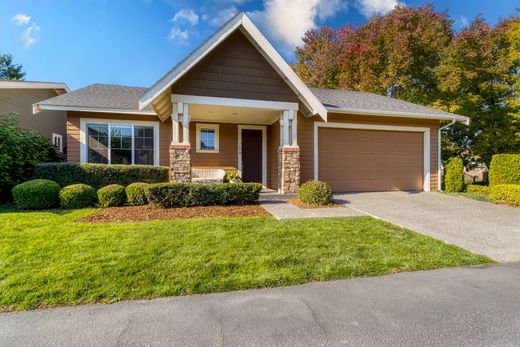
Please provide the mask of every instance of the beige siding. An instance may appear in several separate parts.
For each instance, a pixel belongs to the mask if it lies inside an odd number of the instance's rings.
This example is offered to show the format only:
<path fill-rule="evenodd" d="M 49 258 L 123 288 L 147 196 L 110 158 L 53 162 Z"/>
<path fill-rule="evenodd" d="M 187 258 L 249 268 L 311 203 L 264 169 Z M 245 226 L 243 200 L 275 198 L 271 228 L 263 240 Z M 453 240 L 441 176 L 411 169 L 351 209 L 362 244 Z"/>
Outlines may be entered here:
<path fill-rule="evenodd" d="M 238 124 L 222 123 L 219 124 L 219 153 L 198 153 L 196 150 L 196 122 L 190 122 L 190 137 L 192 161 L 192 166 L 202 168 L 218 168 L 237 169 L 238 149 Z M 205 122 L 204 124 L 210 124 Z"/>
<path fill-rule="evenodd" d="M 178 94 L 196 95 L 203 96 L 237 98 L 276 101 L 297 102 L 298 98 L 285 82 L 251 43 L 241 32 L 237 31 L 231 35 L 172 86 L 172 92 Z"/>
<path fill-rule="evenodd" d="M 66 146 L 65 138 L 66 128 L 66 111 L 43 111 L 35 115 L 33 113 L 32 104 L 57 96 L 56 91 L 49 89 L 0 89 L 0 115 L 5 115 L 11 113 L 17 113 L 20 117 L 20 126 L 26 129 L 37 131 L 52 140 L 52 132 L 64 136 L 64 146 Z"/>

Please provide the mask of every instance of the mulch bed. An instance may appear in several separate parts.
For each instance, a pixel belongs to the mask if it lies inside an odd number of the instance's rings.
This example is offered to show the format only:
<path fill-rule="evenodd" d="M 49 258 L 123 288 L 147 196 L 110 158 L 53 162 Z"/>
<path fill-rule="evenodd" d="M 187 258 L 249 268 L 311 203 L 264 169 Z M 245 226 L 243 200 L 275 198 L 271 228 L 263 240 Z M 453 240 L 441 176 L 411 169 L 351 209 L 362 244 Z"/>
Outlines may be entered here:
<path fill-rule="evenodd" d="M 298 207 L 306 209 L 325 208 L 344 208 L 345 206 L 338 204 L 334 202 L 332 204 L 328 205 L 324 205 L 306 204 L 302 202 L 301 202 L 296 198 L 291 198 L 286 201 Z"/>
<path fill-rule="evenodd" d="M 220 206 L 203 206 L 183 208 L 158 208 L 148 205 L 142 206 L 129 206 L 105 208 L 94 214 L 79 219 L 78 222 L 89 223 L 133 222 L 142 221 L 179 219 L 214 217 L 242 217 L 265 216 L 272 216 L 269 212 L 260 205 L 242 205 Z"/>

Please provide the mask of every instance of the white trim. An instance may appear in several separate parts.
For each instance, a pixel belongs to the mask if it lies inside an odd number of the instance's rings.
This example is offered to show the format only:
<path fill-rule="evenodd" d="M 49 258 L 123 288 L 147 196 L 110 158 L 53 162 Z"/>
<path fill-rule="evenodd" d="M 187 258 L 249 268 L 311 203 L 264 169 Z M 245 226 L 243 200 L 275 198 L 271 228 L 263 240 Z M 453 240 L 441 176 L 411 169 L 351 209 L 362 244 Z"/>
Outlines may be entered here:
<path fill-rule="evenodd" d="M 71 92 L 69 88 L 65 83 L 53 82 L 42 82 L 22 81 L 18 81 L 4 80 L 0 82 L 0 88 L 3 89 L 62 89 L 67 92 Z"/>
<path fill-rule="evenodd" d="M 350 114 L 369 115 L 378 116 L 395 117 L 404 118 L 425 119 L 446 120 L 450 120 L 455 119 L 460 122 L 467 124 L 469 122 L 469 118 L 464 116 L 454 115 L 443 115 L 424 113 L 403 112 L 399 111 L 375 110 L 371 110 L 351 108 L 344 108 L 338 109 L 332 108 L 328 108 L 328 112 L 332 113 L 343 114 Z"/>
<path fill-rule="evenodd" d="M 59 143 L 58 150 L 59 152 L 63 152 L 63 136 L 60 134 L 52 133 L 52 142 L 56 147 L 55 140 L 55 139 L 59 139 Z"/>
<path fill-rule="evenodd" d="M 327 118 L 327 110 L 310 90 L 302 81 L 245 14 L 241 12 L 232 18 L 193 52 L 146 91 L 139 101 L 139 109 L 142 110 L 186 73 L 232 33 L 238 28 L 245 34 L 269 63 L 276 70 L 313 114 L 319 114 L 325 121 Z"/>
<path fill-rule="evenodd" d="M 298 103 L 285 102 L 269 101 L 249 99 L 228 98 L 200 96 L 190 95 L 172 94 L 171 97 L 172 102 L 180 102 L 192 104 L 222 106 L 239 107 L 274 110 L 298 110 Z"/>
<path fill-rule="evenodd" d="M 160 152 L 160 143 L 159 138 L 160 134 L 159 129 L 159 122 L 155 121 L 144 121 L 122 120 L 108 119 L 86 118 L 80 118 L 80 163 L 87 163 L 87 154 L 86 133 L 87 131 L 86 126 L 91 123 L 98 124 L 107 124 L 128 125 L 132 127 L 132 161 L 134 161 L 134 135 L 134 125 L 153 126 L 154 130 L 154 165 L 157 166 L 159 165 Z M 109 155 L 110 157 L 110 150 Z"/>
<path fill-rule="evenodd" d="M 336 128 L 353 129 L 372 130 L 393 131 L 416 132 L 423 132 L 423 191 L 430 191 L 431 184 L 430 179 L 430 128 L 426 127 L 397 126 L 353 123 L 336 123 L 314 122 L 314 178 L 319 180 L 319 169 L 318 146 L 318 128 Z"/>
<path fill-rule="evenodd" d="M 438 132 L 438 149 L 437 153 L 438 177 L 438 191 L 442 191 L 442 162 L 441 164 L 442 156 L 441 140 L 442 138 L 442 130 L 452 126 L 456 122 L 456 118 L 453 118 L 451 122 L 441 127 L 439 127 Z M 466 123 L 467 126 L 470 123 Z"/>
<path fill-rule="evenodd" d="M 182 116 L 183 116 L 182 123 L 183 137 L 182 144 L 188 145 L 190 144 L 189 137 L 189 125 L 190 121 L 189 108 L 189 104 L 187 104 L 179 103 L 179 108 L 184 110 L 183 111 Z"/>
<path fill-rule="evenodd" d="M 79 106 L 69 106 L 49 105 L 41 104 L 35 103 L 37 104 L 33 104 L 33 114 L 36 114 L 43 110 L 73 111 L 84 112 L 109 113 L 129 114 L 148 115 L 156 116 L 155 112 L 151 110 L 143 110 L 143 111 L 124 109 L 102 108 L 95 108 Z"/>
<path fill-rule="evenodd" d="M 201 123 L 196 123 L 196 152 L 199 153 L 219 153 L 219 124 Z M 201 143 L 200 138 L 200 133 L 201 129 L 209 129 L 214 130 L 215 138 L 214 140 L 215 144 L 215 149 L 213 150 L 202 150 L 200 146 Z"/>
<path fill-rule="evenodd" d="M 266 130 L 266 126 L 250 125 L 238 125 L 238 149 L 237 147 L 238 155 L 238 172 L 241 177 L 242 175 L 242 129 L 258 130 L 262 130 L 262 184 L 265 188 L 267 185 L 267 143 Z"/>

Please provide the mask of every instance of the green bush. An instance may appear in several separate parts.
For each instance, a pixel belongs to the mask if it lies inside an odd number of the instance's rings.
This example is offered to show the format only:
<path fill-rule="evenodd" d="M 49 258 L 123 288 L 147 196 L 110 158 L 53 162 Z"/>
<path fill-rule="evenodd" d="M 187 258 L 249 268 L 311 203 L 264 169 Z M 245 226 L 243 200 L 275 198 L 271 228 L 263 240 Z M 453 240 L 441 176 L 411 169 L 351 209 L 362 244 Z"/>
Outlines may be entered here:
<path fill-rule="evenodd" d="M 60 206 L 65 209 L 75 209 L 86 208 L 91 206 L 97 201 L 97 197 L 96 190 L 92 187 L 88 185 L 84 184 L 74 184 L 65 187 L 61 190 L 59 194 L 60 202 Z"/>
<path fill-rule="evenodd" d="M 450 193 L 461 192 L 464 190 L 464 171 L 463 162 L 461 158 L 451 158 L 447 163 L 445 169 L 444 177 L 445 191 Z"/>
<path fill-rule="evenodd" d="M 489 177 L 489 182 L 490 186 L 502 184 L 520 184 L 520 154 L 499 154 L 493 156 L 490 166 Z"/>
<path fill-rule="evenodd" d="M 306 182 L 300 186 L 297 196 L 298 200 L 306 204 L 317 205 L 327 205 L 333 203 L 333 197 L 331 187 L 327 183 L 320 181 L 316 180 L 312 180 Z"/>
<path fill-rule="evenodd" d="M 97 194 L 98 202 L 100 207 L 105 207 L 122 206 L 126 201 L 126 193 L 125 189 L 122 185 L 114 184 L 110 184 L 98 190 Z"/>
<path fill-rule="evenodd" d="M 136 182 L 138 183 L 133 183 L 127 186 L 126 189 L 126 194 L 128 202 L 132 205 L 144 205 L 148 203 L 148 199 L 147 201 L 145 190 L 151 185 L 148 183 Z"/>
<path fill-rule="evenodd" d="M 33 171 L 35 164 L 43 162 L 56 161 L 59 159 L 57 155 L 55 147 L 50 140 L 39 133 L 18 127 L 18 117 L 14 114 L 4 116 L 0 116 L 0 201 L 7 201 L 11 199 L 11 188 L 18 184 L 31 179 L 33 175 Z"/>
<path fill-rule="evenodd" d="M 58 206 L 59 202 L 59 194 L 61 187 L 55 182 L 49 180 L 35 179 L 16 185 L 12 190 L 12 194 L 17 208 L 24 210 L 36 210 L 53 208 Z"/>
<path fill-rule="evenodd" d="M 479 194 L 486 195 L 490 194 L 490 187 L 488 186 L 473 184 L 471 184 L 466 186 L 466 191 L 469 193 Z"/>
<path fill-rule="evenodd" d="M 110 184 L 119 184 L 125 186 L 135 182 L 154 183 L 168 182 L 169 178 L 169 169 L 165 167 L 146 165 L 120 165 L 98 164 L 60 163 L 44 163 L 36 166 L 33 177 L 53 180 L 62 186 L 78 183 L 82 183 L 90 185 L 96 189 L 103 187 Z"/>
<path fill-rule="evenodd" d="M 181 207 L 215 205 L 244 204 L 249 204 L 258 202 L 260 192 L 262 188 L 261 184 L 255 183 L 230 183 L 211 185 L 201 184 L 166 183 L 162 184 L 154 184 L 149 186 L 146 190 L 146 195 L 148 200 L 152 205 L 164 208 Z"/>
<path fill-rule="evenodd" d="M 491 198 L 493 202 L 500 203 L 504 203 L 516 206 L 520 206 L 520 185 L 516 184 L 503 184 L 491 186 Z"/>

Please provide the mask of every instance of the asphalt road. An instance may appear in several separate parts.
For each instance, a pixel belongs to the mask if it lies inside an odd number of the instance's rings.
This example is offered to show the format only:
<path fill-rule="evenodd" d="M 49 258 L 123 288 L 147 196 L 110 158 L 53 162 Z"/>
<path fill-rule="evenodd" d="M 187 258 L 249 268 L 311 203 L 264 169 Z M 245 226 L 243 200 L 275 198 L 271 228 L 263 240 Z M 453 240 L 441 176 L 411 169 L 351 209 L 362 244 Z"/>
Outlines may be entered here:
<path fill-rule="evenodd" d="M 7 346 L 516 346 L 520 344 L 520 263 L 484 267 L 449 269 L 424 272 L 404 273 L 380 277 L 317 283 L 300 286 L 152 300 L 124 302 L 108 305 L 93 305 L 16 313 L 0 314 L 0 346 Z"/>

